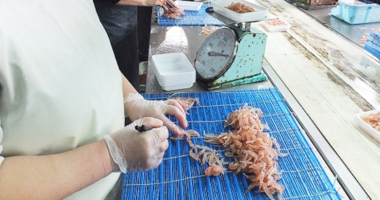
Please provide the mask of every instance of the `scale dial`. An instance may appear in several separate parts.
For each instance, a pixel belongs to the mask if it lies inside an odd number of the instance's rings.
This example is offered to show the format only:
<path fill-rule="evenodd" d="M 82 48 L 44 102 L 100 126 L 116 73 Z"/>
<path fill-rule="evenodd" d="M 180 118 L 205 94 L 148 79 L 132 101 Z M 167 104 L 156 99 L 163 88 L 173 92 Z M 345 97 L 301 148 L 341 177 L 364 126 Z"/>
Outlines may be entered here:
<path fill-rule="evenodd" d="M 237 46 L 237 40 L 235 32 L 231 29 L 224 27 L 223 28 L 217 29 L 206 38 L 200 47 L 196 55 L 195 64 L 194 66 L 197 73 L 198 78 L 204 81 L 211 81 L 216 79 L 223 75 L 227 71 L 235 57 Z"/>

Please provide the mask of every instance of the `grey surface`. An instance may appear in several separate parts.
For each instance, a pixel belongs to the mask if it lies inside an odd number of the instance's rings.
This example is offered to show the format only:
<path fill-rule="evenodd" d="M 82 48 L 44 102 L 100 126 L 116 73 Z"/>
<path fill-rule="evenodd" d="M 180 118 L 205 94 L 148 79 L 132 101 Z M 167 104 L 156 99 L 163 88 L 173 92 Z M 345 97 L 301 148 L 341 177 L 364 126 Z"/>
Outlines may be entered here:
<path fill-rule="evenodd" d="M 331 11 L 332 8 L 336 7 L 335 5 L 334 7 L 330 7 L 321 9 L 311 10 L 305 10 L 301 8 L 299 9 L 306 13 L 314 18 L 322 24 L 341 35 L 347 39 L 364 48 L 364 44 L 361 44 L 360 41 L 365 33 L 370 33 L 372 29 L 376 29 L 380 28 L 380 22 L 378 23 L 360 24 L 355 25 L 351 25 L 340 19 L 330 15 Z"/>

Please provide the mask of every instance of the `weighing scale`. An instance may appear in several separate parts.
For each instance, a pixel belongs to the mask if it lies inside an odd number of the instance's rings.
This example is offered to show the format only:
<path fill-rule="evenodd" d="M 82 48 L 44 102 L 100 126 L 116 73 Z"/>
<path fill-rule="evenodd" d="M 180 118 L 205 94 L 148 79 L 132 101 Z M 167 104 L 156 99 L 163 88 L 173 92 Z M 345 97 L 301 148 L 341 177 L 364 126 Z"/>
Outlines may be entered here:
<path fill-rule="evenodd" d="M 197 81 L 208 90 L 212 90 L 268 80 L 266 76 L 262 71 L 262 63 L 266 45 L 267 35 L 258 29 L 251 27 L 251 22 L 243 22 L 239 23 L 230 24 L 216 30 L 209 35 L 201 45 L 196 54 L 194 65 L 197 75 Z"/>

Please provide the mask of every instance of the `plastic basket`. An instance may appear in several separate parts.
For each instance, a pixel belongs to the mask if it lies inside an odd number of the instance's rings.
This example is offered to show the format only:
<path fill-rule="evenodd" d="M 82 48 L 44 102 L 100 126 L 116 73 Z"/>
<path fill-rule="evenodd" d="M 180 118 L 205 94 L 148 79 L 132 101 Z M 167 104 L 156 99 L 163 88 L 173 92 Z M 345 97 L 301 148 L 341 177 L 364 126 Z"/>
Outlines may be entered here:
<path fill-rule="evenodd" d="M 339 5 L 331 10 L 331 15 L 341 19 L 350 24 L 360 24 L 367 23 L 380 22 L 380 6 L 377 4 L 363 4 L 365 3 L 357 4 L 359 3 L 352 4 L 348 4 L 340 1 Z"/>

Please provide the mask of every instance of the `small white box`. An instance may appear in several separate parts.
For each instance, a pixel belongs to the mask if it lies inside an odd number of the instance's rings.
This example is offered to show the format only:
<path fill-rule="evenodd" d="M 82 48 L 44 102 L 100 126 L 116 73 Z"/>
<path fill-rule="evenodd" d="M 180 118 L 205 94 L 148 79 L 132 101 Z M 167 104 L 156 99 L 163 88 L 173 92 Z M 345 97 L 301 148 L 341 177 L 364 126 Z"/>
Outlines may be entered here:
<path fill-rule="evenodd" d="M 179 75 L 181 75 L 195 73 L 195 70 L 190 62 L 185 55 L 186 54 L 180 53 L 166 53 L 168 54 L 163 54 L 153 55 L 152 57 L 153 65 L 157 70 L 159 76 L 163 78 L 170 77 L 176 77 Z"/>
<path fill-rule="evenodd" d="M 201 7 L 203 3 L 202 2 L 198 2 L 182 1 L 176 1 L 175 3 L 179 8 L 183 10 L 196 11 L 200 10 Z"/>
<path fill-rule="evenodd" d="M 219 0 L 221 1 L 216 1 L 212 2 L 213 7 L 215 11 L 216 12 L 236 22 L 247 22 L 258 21 L 263 19 L 266 17 L 268 10 L 267 8 L 252 3 L 247 1 L 241 0 L 237 1 L 231 0 Z M 243 13 L 238 13 L 227 8 L 229 6 L 234 2 L 238 2 L 243 3 L 253 8 L 254 10 L 253 12 Z"/>
<path fill-rule="evenodd" d="M 373 138 L 377 141 L 380 142 L 380 132 L 379 132 L 372 127 L 364 121 L 361 117 L 371 114 L 379 113 L 380 111 L 380 110 L 374 110 L 370 111 L 357 114 L 356 116 L 360 127 L 364 130 Z"/>
<path fill-rule="evenodd" d="M 269 31 L 272 32 L 286 31 L 284 32 L 288 31 L 291 26 L 286 20 L 279 18 L 277 19 L 272 19 L 266 20 L 260 23 Z M 283 22 L 285 24 L 283 25 L 279 25 L 275 26 L 268 23 L 269 22 L 272 20 L 279 20 Z"/>
<path fill-rule="evenodd" d="M 187 89 L 192 87 L 193 85 L 193 83 L 189 83 L 191 84 L 178 85 L 168 86 L 162 86 L 162 89 L 166 91 L 178 90 L 183 89 Z"/>
<path fill-rule="evenodd" d="M 163 90 L 169 91 L 171 90 L 186 89 L 191 87 L 195 81 L 196 77 L 195 69 L 194 68 L 186 56 L 182 53 L 170 53 L 166 54 L 160 54 L 152 56 L 153 70 L 156 77 Z"/>

